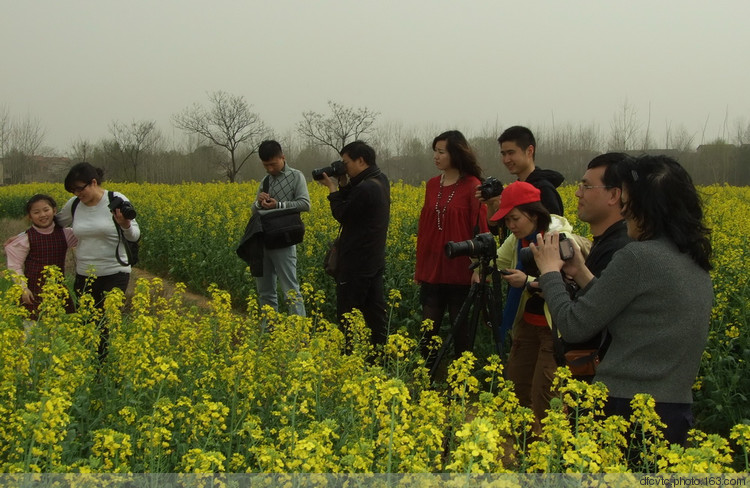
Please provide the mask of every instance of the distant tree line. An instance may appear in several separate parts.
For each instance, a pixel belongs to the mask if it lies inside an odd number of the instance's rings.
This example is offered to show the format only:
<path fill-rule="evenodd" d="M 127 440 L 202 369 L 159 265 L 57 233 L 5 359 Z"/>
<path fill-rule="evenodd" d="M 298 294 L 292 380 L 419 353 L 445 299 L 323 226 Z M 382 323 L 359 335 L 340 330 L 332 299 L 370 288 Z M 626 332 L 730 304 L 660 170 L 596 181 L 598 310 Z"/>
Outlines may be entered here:
<path fill-rule="evenodd" d="M 61 181 L 70 166 L 84 160 L 104 169 L 108 181 L 168 183 L 259 180 L 265 173 L 256 155 L 259 142 L 274 137 L 282 143 L 289 163 L 306 174 L 337 159 L 339 149 L 355 139 L 365 139 L 378 150 L 378 163 L 392 180 L 418 184 L 435 175 L 431 143 L 434 136 L 448 129 L 462 129 L 476 152 L 485 174 L 506 181 L 509 176 L 500 162 L 497 138 L 505 126 L 487 126 L 476 133 L 457 127 L 406 128 L 399 124 L 378 124 L 379 113 L 365 107 L 349 107 L 329 100 L 327 112 L 304 111 L 294 129 L 278 134 L 269 128 L 243 97 L 220 91 L 208 94 L 207 104 L 197 103 L 172 116 L 173 126 L 185 135 L 179 143 L 167 139 L 153 121 L 112 122 L 108 128 L 109 136 L 97 142 L 82 139 L 74 142 L 64 156 L 55 155 L 44 144 L 45 132 L 40 121 L 32 118 L 12 118 L 7 108 L 0 106 L 0 183 L 11 184 L 38 181 Z M 597 125 L 556 124 L 530 127 L 537 137 L 537 166 L 561 171 L 571 184 L 579 179 L 590 159 L 605 151 L 622 151 L 632 154 L 652 153 L 667 154 L 679 160 L 690 172 L 697 184 L 726 183 L 734 185 L 750 185 L 750 121 L 737 121 L 732 130 L 725 125 L 724 136 L 702 144 L 706 134 L 691 133 L 684 127 L 665 127 L 663 142 L 656 142 L 649 117 L 643 122 L 632 105 L 626 101 L 613 117 L 606 132 Z"/>

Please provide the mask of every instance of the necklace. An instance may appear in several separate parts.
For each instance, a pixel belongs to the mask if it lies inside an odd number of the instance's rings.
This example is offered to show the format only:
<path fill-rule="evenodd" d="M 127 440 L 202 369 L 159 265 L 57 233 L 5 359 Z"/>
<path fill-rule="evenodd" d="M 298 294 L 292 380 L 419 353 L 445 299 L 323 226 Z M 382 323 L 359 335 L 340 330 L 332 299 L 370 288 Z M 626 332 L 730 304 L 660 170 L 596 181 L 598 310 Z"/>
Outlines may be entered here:
<path fill-rule="evenodd" d="M 451 201 L 455 193 L 461 179 L 460 179 L 453 185 L 453 188 L 446 201 L 444 206 L 440 209 L 440 201 L 442 196 L 444 176 L 441 176 L 439 190 L 438 194 L 436 199 L 435 208 L 437 215 L 437 226 L 439 231 L 443 231 L 444 219 L 447 208 Z"/>

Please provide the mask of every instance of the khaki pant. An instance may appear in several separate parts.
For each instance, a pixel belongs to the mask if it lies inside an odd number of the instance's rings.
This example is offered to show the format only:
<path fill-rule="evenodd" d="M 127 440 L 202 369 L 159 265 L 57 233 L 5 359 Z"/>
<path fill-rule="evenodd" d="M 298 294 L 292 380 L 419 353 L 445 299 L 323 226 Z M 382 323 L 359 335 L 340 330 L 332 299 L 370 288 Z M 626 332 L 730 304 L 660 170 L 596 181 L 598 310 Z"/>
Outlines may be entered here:
<path fill-rule="evenodd" d="M 546 326 L 535 326 L 522 320 L 514 326 L 512 345 L 507 370 L 507 378 L 514 382 L 515 392 L 521 405 L 532 409 L 536 418 L 535 432 L 541 432 L 541 426 L 540 422 L 546 415 L 552 395 L 551 388 L 557 365 L 553 352 L 553 342 L 550 328 Z"/>

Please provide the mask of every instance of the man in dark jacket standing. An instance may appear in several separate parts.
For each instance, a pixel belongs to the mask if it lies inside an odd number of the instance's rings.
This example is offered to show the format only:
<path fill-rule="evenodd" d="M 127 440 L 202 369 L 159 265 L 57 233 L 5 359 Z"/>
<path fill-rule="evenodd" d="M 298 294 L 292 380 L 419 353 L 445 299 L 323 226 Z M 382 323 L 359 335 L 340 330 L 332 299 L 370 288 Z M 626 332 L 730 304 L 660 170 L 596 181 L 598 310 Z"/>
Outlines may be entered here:
<path fill-rule="evenodd" d="M 329 188 L 330 193 L 328 197 L 333 217 L 341 224 L 336 275 L 337 291 L 337 312 L 340 320 L 354 308 L 359 309 L 372 333 L 371 342 L 376 345 L 385 343 L 388 335 L 386 304 L 384 294 L 385 247 L 390 213 L 390 188 L 388 179 L 376 164 L 376 155 L 374 149 L 362 141 L 354 141 L 343 148 L 340 153 L 346 169 L 346 175 L 340 176 L 338 181 L 330 179 L 326 173 L 319 182 Z"/>
<path fill-rule="evenodd" d="M 512 126 L 503 132 L 498 139 L 501 149 L 501 160 L 511 174 L 516 176 L 519 181 L 524 181 L 531 184 L 540 190 L 542 203 L 549 212 L 564 217 L 564 210 L 562 200 L 556 188 L 564 181 L 564 176 L 559 172 L 552 170 L 544 170 L 535 166 L 536 143 L 534 135 L 528 128 L 520 126 Z M 502 194 L 485 202 L 488 207 L 488 216 L 493 215 L 498 210 Z M 495 226 L 498 222 L 489 222 L 491 226 Z M 481 199 L 479 190 L 476 197 Z"/>
<path fill-rule="evenodd" d="M 551 214 L 564 216 L 564 210 L 561 198 L 556 189 L 564 180 L 564 176 L 557 171 L 540 169 L 535 166 L 536 142 L 534 135 L 528 128 L 520 126 L 512 126 L 504 131 L 498 138 L 501 149 L 502 162 L 511 174 L 516 176 L 519 181 L 524 181 L 533 185 L 541 191 L 541 202 Z"/>
<path fill-rule="evenodd" d="M 618 175 L 617 166 L 628 158 L 626 154 L 613 152 L 597 156 L 590 161 L 575 193 L 578 200 L 578 216 L 580 220 L 588 223 L 593 237 L 593 245 L 585 261 L 586 266 L 598 279 L 607 266 L 615 253 L 631 241 L 627 234 L 627 227 L 622 215 L 622 181 Z M 605 355 L 609 342 L 605 329 L 587 341 L 575 344 L 562 342 L 564 351 L 575 350 L 598 350 L 596 354 L 591 356 L 592 361 L 596 355 L 600 361 Z M 592 383 L 593 375 L 574 375 L 575 379 Z"/>

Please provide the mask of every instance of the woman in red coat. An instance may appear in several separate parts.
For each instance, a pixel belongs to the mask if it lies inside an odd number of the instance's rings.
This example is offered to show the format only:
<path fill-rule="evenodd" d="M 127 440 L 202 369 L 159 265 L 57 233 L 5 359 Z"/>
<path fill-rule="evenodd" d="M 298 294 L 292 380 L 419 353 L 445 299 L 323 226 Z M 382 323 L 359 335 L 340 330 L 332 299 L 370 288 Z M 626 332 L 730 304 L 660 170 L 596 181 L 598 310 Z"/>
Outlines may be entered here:
<path fill-rule="evenodd" d="M 433 320 L 433 331 L 428 337 L 438 335 L 446 308 L 453 325 L 459 311 L 470 290 L 472 272 L 469 267 L 472 262 L 468 256 L 448 258 L 444 250 L 445 244 L 450 241 L 458 242 L 473 238 L 476 234 L 487 231 L 486 208 L 475 196 L 477 186 L 481 184 L 482 171 L 477 162 L 476 156 L 462 133 L 454 129 L 438 135 L 433 141 L 434 162 L 440 174 L 427 181 L 424 203 L 418 224 L 415 281 L 420 284 L 420 300 L 424 319 Z M 469 337 L 467 320 L 463 320 L 454 331 L 455 351 L 457 356 L 471 348 L 473 337 Z"/>

